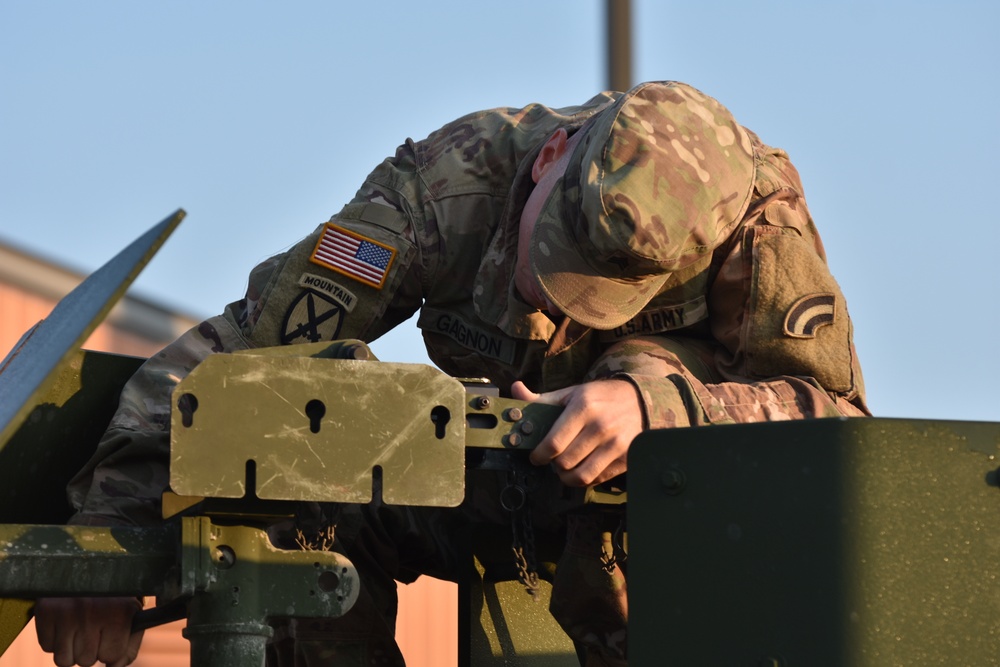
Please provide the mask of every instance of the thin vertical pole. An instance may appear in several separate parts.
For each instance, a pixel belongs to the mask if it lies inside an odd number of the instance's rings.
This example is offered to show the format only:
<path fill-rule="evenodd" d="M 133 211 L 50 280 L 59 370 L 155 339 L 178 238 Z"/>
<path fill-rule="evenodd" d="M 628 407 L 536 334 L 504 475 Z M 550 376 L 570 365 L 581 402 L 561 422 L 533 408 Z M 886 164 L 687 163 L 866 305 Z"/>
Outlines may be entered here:
<path fill-rule="evenodd" d="M 630 0 L 607 0 L 607 42 L 608 64 L 608 85 L 611 90 L 624 91 L 629 89 L 632 84 L 632 61 L 631 15 Z"/>

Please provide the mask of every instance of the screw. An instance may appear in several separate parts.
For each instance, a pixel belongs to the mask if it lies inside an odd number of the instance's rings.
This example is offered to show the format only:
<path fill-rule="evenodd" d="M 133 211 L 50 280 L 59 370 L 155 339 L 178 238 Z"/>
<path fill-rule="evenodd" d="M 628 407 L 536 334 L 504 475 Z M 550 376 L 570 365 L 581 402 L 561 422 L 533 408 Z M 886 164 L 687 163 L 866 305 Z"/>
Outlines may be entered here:
<path fill-rule="evenodd" d="M 522 443 L 522 436 L 518 433 L 510 433 L 508 436 L 508 444 L 512 447 L 519 447 Z"/>
<path fill-rule="evenodd" d="M 476 409 L 482 410 L 489 409 L 491 402 L 489 396 L 478 396 L 475 400 L 475 405 Z"/>
<path fill-rule="evenodd" d="M 511 408 L 507 411 L 507 418 L 512 421 L 518 421 L 522 418 L 523 414 L 521 409 L 515 407 Z"/>
<path fill-rule="evenodd" d="M 533 433 L 533 423 L 529 421 L 525 421 L 520 424 L 520 431 L 526 435 Z"/>

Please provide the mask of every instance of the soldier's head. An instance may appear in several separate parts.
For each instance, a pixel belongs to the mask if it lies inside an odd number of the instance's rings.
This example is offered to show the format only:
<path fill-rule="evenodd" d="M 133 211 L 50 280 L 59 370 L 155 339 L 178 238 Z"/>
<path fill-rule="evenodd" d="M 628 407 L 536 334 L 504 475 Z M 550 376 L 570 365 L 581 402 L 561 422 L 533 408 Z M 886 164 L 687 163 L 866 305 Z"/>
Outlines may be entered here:
<path fill-rule="evenodd" d="M 536 184 L 521 216 L 514 284 L 530 304 L 564 314 L 581 323 L 599 329 L 613 329 L 635 316 L 663 287 L 671 273 L 710 253 L 734 228 L 744 214 L 753 189 L 755 167 L 751 139 L 723 105 L 689 86 L 676 82 L 656 82 L 638 85 L 592 118 L 570 138 L 563 129 L 549 137 L 535 161 L 532 177 Z"/>

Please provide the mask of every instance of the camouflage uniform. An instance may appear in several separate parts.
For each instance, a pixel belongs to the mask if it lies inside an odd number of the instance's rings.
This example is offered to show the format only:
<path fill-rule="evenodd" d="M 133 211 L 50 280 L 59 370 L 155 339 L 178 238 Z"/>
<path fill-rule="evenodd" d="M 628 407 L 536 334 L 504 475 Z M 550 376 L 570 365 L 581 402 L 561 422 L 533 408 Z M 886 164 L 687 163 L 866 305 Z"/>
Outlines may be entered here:
<path fill-rule="evenodd" d="M 351 203 L 287 252 L 265 261 L 250 276 L 247 295 L 149 360 L 123 391 L 121 406 L 95 456 L 69 488 L 78 524 L 148 523 L 159 519 L 159 494 L 167 485 L 167 430 L 171 388 L 206 355 L 246 348 L 349 338 L 372 340 L 415 313 L 431 359 L 450 375 L 489 377 L 505 391 L 518 378 L 535 391 L 548 391 L 599 378 L 622 378 L 635 385 L 648 428 L 868 414 L 845 301 L 827 267 L 823 248 L 805 203 L 798 174 L 783 151 L 769 147 L 735 122 L 720 103 L 681 83 L 661 82 L 597 96 L 581 106 L 557 109 L 538 105 L 490 110 L 462 117 L 418 142 L 408 140 L 371 173 Z M 338 541 L 366 577 L 367 598 L 339 622 L 293 622 L 279 631 L 272 660 L 276 664 L 321 664 L 320 654 L 369 665 L 399 661 L 392 639 L 395 611 L 394 582 L 424 573 L 454 579 L 460 568 L 448 539 L 470 515 L 488 518 L 497 501 L 479 498 L 456 511 L 367 507 L 338 509 Z M 559 492 L 535 500 L 538 524 L 570 533 L 557 573 L 551 607 L 570 635 L 591 647 L 593 664 L 625 664 L 625 586 L 621 568 L 606 568 L 609 528 L 587 513 L 560 514 Z M 534 231 L 531 260 L 545 293 L 570 317 L 555 320 L 523 302 L 512 282 L 519 216 L 533 185 L 530 169 L 544 142 L 557 128 L 585 132 L 560 186 L 550 197 Z"/>

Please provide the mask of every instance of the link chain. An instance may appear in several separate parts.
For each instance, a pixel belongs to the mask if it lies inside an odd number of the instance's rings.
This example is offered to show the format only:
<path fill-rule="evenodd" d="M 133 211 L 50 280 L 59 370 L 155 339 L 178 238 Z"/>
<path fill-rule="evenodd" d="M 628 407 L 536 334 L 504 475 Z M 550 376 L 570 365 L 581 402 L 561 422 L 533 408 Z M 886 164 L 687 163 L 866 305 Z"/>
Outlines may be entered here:
<path fill-rule="evenodd" d="M 603 569 L 609 574 L 613 574 L 616 567 L 620 567 L 624 568 L 627 563 L 628 556 L 623 543 L 623 537 L 625 529 L 625 519 L 623 518 L 618 525 L 611 537 L 611 547 L 610 554 L 602 539 L 601 551 L 602 549 L 601 560 Z"/>
<path fill-rule="evenodd" d="M 534 534 L 527 489 L 523 476 L 514 471 L 509 471 L 507 485 L 501 493 L 501 505 L 510 513 L 512 532 L 512 550 L 519 580 L 533 599 L 538 600 L 539 586 Z"/>

